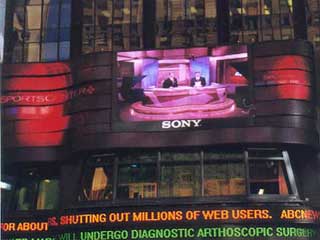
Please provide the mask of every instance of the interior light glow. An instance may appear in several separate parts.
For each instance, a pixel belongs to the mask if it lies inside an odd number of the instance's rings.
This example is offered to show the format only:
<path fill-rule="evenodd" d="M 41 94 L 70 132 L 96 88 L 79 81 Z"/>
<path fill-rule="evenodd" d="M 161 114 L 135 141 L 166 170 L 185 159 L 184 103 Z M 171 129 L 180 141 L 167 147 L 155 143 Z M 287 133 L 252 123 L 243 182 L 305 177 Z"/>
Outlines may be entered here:
<path fill-rule="evenodd" d="M 0 181 L 0 187 L 1 189 L 10 190 L 12 189 L 12 185 L 8 183 Z"/>

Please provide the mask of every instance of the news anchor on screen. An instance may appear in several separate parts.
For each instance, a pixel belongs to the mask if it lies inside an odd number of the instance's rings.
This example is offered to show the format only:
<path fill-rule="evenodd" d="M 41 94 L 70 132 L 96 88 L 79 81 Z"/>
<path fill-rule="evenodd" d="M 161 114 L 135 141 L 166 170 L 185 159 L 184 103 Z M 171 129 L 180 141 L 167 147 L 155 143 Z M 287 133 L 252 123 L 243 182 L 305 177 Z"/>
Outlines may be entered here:
<path fill-rule="evenodd" d="M 176 78 L 175 78 L 173 73 L 171 72 L 170 71 L 168 78 L 164 80 L 164 81 L 162 85 L 163 88 L 178 87 L 178 82 Z"/>
<path fill-rule="evenodd" d="M 192 87 L 196 86 L 194 87 L 199 87 L 203 86 L 202 87 L 206 86 L 206 81 L 204 77 L 201 77 L 201 76 L 200 72 L 195 72 L 195 78 L 194 76 L 191 80 L 191 82 L 190 86 Z"/>

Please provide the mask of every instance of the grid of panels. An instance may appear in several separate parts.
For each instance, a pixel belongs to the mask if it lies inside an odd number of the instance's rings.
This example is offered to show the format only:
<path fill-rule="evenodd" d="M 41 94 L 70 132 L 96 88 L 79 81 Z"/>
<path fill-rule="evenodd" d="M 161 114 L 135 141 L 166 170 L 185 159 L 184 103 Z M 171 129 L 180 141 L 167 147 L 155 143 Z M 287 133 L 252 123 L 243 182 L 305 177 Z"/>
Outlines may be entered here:
<path fill-rule="evenodd" d="M 12 29 L 11 33 L 6 44 L 6 61 L 15 63 L 22 62 L 46 62 L 69 59 L 71 14 L 71 0 L 18 0 L 13 3 L 12 8 Z"/>

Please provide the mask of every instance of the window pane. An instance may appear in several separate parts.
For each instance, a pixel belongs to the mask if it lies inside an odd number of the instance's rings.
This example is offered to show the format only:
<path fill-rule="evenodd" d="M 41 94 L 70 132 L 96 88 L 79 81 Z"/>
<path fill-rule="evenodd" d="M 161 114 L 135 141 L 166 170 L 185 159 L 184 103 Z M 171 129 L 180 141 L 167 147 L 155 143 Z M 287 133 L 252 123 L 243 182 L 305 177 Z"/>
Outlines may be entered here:
<path fill-rule="evenodd" d="M 118 1 L 114 1 L 114 14 L 113 18 L 114 24 L 121 24 L 130 23 L 130 17 L 131 13 L 130 8 L 130 0 L 116 0 Z"/>
<path fill-rule="evenodd" d="M 97 16 L 96 21 L 96 25 L 100 25 L 102 28 L 107 26 L 108 25 L 112 24 L 112 0 L 96 0 L 96 14 Z"/>
<path fill-rule="evenodd" d="M 143 11 L 142 13 L 143 9 L 143 4 L 142 0 L 132 0 L 132 4 L 131 9 L 132 7 L 131 19 L 131 23 L 141 23 L 142 21 Z"/>
<path fill-rule="evenodd" d="M 198 196 L 201 194 L 200 173 L 200 153 L 162 153 L 161 164 L 160 189 L 159 189 L 161 197 L 185 197 Z"/>
<path fill-rule="evenodd" d="M 56 28 L 58 27 L 59 15 L 59 6 L 58 4 L 54 4 L 52 5 L 44 5 L 43 8 L 43 15 L 42 24 L 43 28 Z"/>
<path fill-rule="evenodd" d="M 287 195 L 292 193 L 287 180 L 287 176 L 283 161 L 274 161 L 268 160 L 270 161 L 250 161 L 249 167 L 250 175 L 250 188 L 252 194 L 257 194 L 261 195 L 266 194 L 274 194 Z"/>
<path fill-rule="evenodd" d="M 43 0 L 29 0 L 28 2 L 27 0 L 27 5 L 41 5 L 42 1 Z"/>
<path fill-rule="evenodd" d="M 55 29 L 43 29 L 43 42 L 54 42 L 58 41 L 58 29 L 54 28 Z"/>
<path fill-rule="evenodd" d="M 156 197 L 157 186 L 156 179 L 156 166 L 157 154 L 152 155 L 144 154 L 139 156 L 129 155 L 120 159 L 118 174 L 119 179 L 118 180 L 117 197 L 121 199 L 131 199 L 152 198 Z"/>
<path fill-rule="evenodd" d="M 69 59 L 70 53 L 70 42 L 60 42 L 59 49 L 59 59 L 61 60 L 65 60 Z"/>
<path fill-rule="evenodd" d="M 185 0 L 170 0 L 169 3 L 168 15 L 170 20 L 177 21 L 183 20 L 185 17 L 185 11 L 186 13 L 185 4 Z"/>
<path fill-rule="evenodd" d="M 40 29 L 41 25 L 41 6 L 27 6 L 26 21 L 26 29 Z"/>
<path fill-rule="evenodd" d="M 63 4 L 61 5 L 60 22 L 60 27 L 70 27 L 71 23 L 71 5 L 69 4 Z"/>
<path fill-rule="evenodd" d="M 23 61 L 23 49 L 22 44 L 15 44 L 15 46 L 14 46 L 12 51 L 9 49 L 7 53 L 9 55 L 7 55 L 13 64 L 14 63 Z"/>
<path fill-rule="evenodd" d="M 88 164 L 85 168 L 84 176 L 82 180 L 82 189 L 80 195 L 80 200 L 85 200 L 89 201 L 96 200 L 111 200 L 113 195 L 113 156 L 104 156 L 100 157 L 95 157 L 90 160 Z M 98 164 L 100 166 L 94 166 Z"/>
<path fill-rule="evenodd" d="M 2 174 L 1 181 L 2 183 L 0 195 L 1 197 L 1 206 L 2 210 L 5 210 L 10 208 L 11 206 L 12 195 L 13 191 L 13 187 L 12 180 L 9 180 L 9 177 L 4 177 Z"/>
<path fill-rule="evenodd" d="M 14 11 L 13 24 L 13 28 L 17 30 L 22 30 L 24 27 L 25 11 L 24 6 L 16 6 Z"/>
<path fill-rule="evenodd" d="M 37 205 L 36 209 L 42 210 L 47 209 L 47 210 L 52 209 L 57 209 L 58 204 L 59 188 L 59 182 L 58 180 L 50 179 L 47 179 L 40 181 L 39 186 L 37 201 Z"/>
<path fill-rule="evenodd" d="M 15 203 L 15 209 L 18 210 L 29 210 L 33 209 L 34 203 L 36 196 L 36 192 L 37 186 L 36 182 L 32 181 L 25 180 L 23 184 L 17 188 L 16 192 Z"/>
<path fill-rule="evenodd" d="M 31 44 L 26 44 L 24 50 L 24 61 L 29 62 L 38 62 L 39 60 L 40 48 L 39 44 L 35 43 L 29 43 Z"/>
<path fill-rule="evenodd" d="M 99 200 L 112 199 L 112 178 L 113 180 L 112 171 L 112 166 L 106 166 L 104 167 L 100 167 L 94 168 L 91 172 L 86 174 L 92 175 L 91 176 L 91 181 L 90 185 L 86 188 L 83 188 L 85 200 Z"/>
<path fill-rule="evenodd" d="M 204 0 L 188 0 L 190 1 L 186 1 L 186 10 L 187 18 L 190 19 L 198 19 L 204 17 L 204 12 L 205 14 L 204 7 Z"/>
<path fill-rule="evenodd" d="M 61 28 L 60 31 L 60 36 L 59 40 L 62 41 L 70 41 L 70 28 Z"/>
<path fill-rule="evenodd" d="M 52 61 L 57 60 L 58 49 L 57 48 L 57 43 L 53 42 L 54 43 L 46 43 L 42 44 L 42 57 L 41 55 L 42 61 Z"/>
<path fill-rule="evenodd" d="M 213 196 L 236 195 L 246 195 L 245 178 L 245 168 L 244 163 L 240 162 L 227 161 L 206 161 L 204 165 L 204 196 Z"/>
<path fill-rule="evenodd" d="M 31 30 L 29 31 L 25 31 L 24 33 L 24 37 L 23 35 L 25 42 L 39 42 L 40 40 L 40 30 Z"/>

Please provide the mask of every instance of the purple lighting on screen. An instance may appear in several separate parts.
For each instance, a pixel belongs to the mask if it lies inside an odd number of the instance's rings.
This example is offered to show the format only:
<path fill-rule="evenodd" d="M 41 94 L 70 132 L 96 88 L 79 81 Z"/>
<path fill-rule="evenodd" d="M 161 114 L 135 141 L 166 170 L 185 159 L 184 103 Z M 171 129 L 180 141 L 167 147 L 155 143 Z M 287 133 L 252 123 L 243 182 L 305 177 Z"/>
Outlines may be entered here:
<path fill-rule="evenodd" d="M 118 98 L 121 109 L 120 112 L 120 118 L 125 121 L 153 121 L 183 119 L 210 119 L 240 117 L 247 116 L 248 112 L 241 105 L 240 96 L 236 96 L 237 92 L 246 91 L 247 85 L 246 77 L 241 75 L 246 68 L 245 63 L 248 56 L 246 49 L 241 47 L 236 49 L 227 47 L 220 47 L 211 50 L 211 56 L 207 48 L 173 49 L 126 52 L 119 52 L 117 57 L 119 69 L 119 81 L 122 77 L 119 87 L 119 93 L 122 98 Z M 235 73 L 239 73 L 235 78 Z M 134 80 L 140 78 L 139 81 Z"/>

